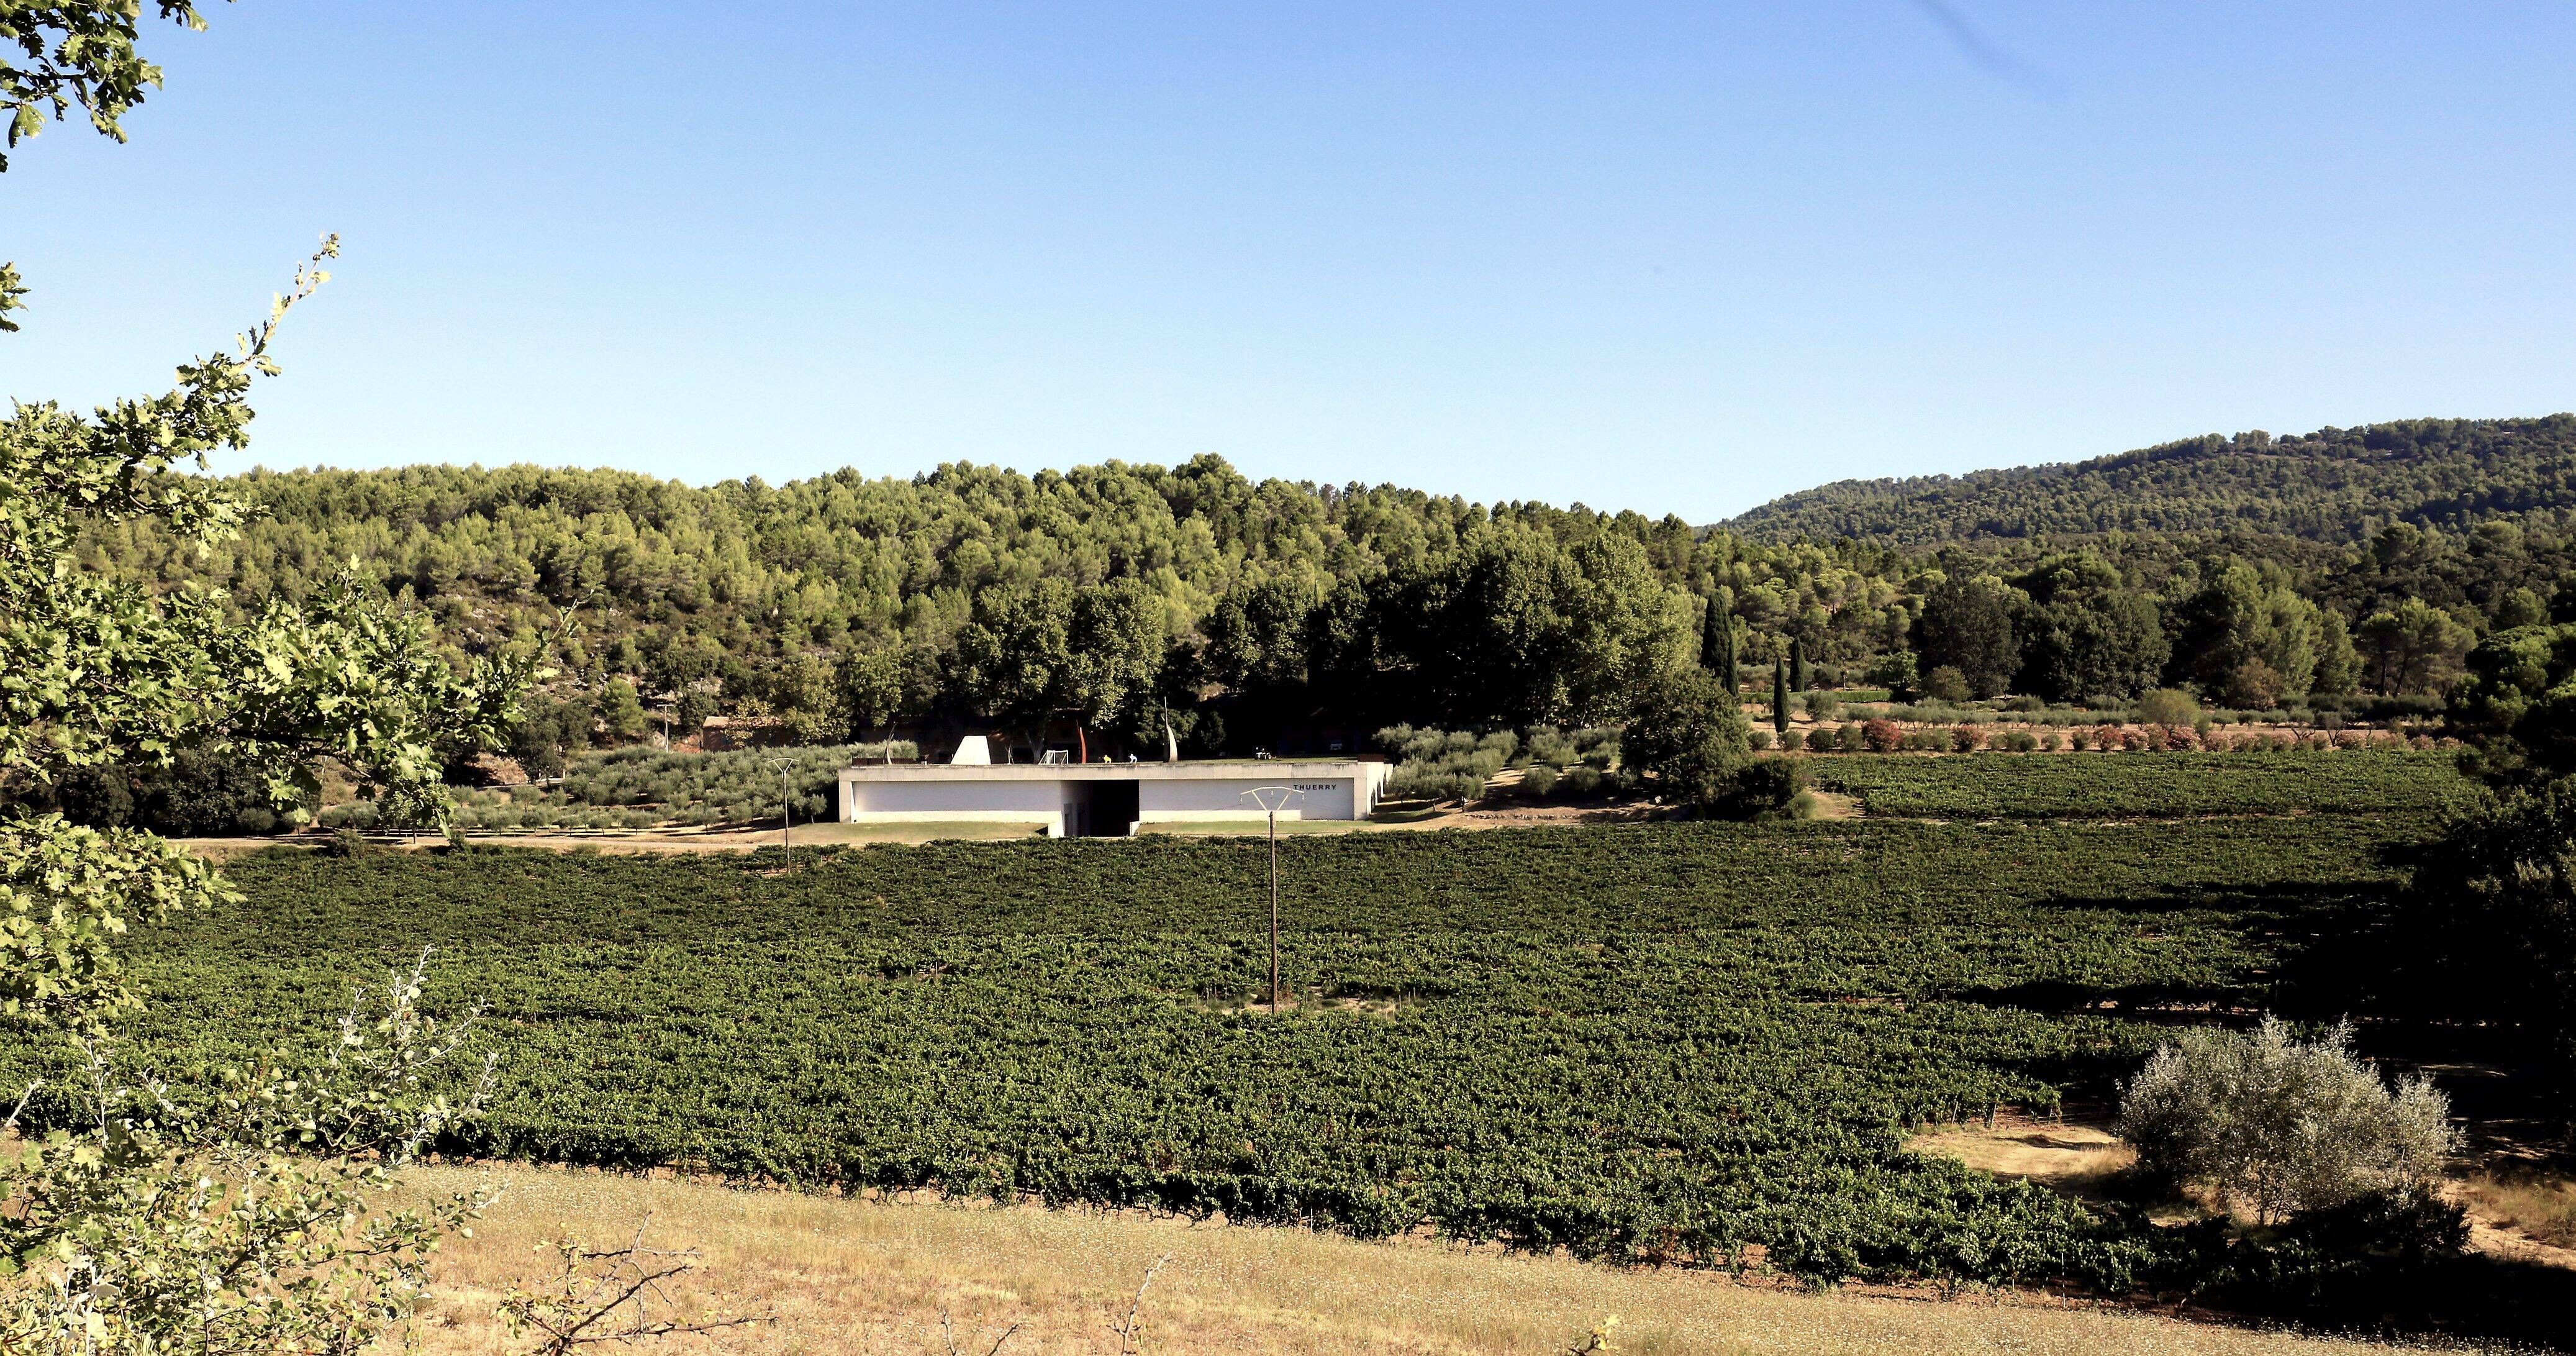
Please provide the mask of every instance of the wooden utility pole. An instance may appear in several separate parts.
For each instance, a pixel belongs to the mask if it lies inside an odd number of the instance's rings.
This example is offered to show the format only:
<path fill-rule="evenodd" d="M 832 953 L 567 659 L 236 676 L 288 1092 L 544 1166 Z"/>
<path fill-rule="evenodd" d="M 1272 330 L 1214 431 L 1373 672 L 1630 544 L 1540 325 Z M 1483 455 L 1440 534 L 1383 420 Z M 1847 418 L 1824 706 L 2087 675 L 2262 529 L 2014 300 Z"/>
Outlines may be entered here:
<path fill-rule="evenodd" d="M 1302 792 L 1286 787 L 1264 787 L 1241 793 L 1265 811 L 1268 823 L 1269 881 L 1269 976 L 1270 1004 L 1275 1015 L 1282 1010 L 1282 990 L 1279 959 L 1279 921 L 1278 904 L 1279 882 L 1276 824 L 1278 811 L 1302 796 Z"/>
<path fill-rule="evenodd" d="M 1281 1008 L 1282 998 L 1279 968 L 1278 881 L 1278 864 L 1276 830 L 1276 814 L 1274 810 L 1268 814 L 1269 891 L 1269 972 L 1270 1000 L 1275 1015 Z"/>

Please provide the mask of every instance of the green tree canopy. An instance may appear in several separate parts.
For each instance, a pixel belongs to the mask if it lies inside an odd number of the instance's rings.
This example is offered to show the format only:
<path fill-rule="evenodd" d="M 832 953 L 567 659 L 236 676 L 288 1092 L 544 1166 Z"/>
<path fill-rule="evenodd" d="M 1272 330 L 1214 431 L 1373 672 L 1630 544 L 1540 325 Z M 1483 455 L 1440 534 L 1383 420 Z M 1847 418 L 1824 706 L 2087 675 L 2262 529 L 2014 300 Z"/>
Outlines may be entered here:
<path fill-rule="evenodd" d="M 1975 696 L 1990 697 L 2006 690 L 2022 664 L 2013 629 L 2013 616 L 2021 600 L 2018 593 L 1993 576 L 1943 578 L 1926 592 L 1917 632 L 1917 651 L 1927 668 L 1950 667 L 1961 672 Z"/>
<path fill-rule="evenodd" d="M 1748 728 L 1739 703 L 1702 669 L 1686 666 L 1659 674 L 1644 690 L 1621 736 L 1621 762 L 1654 778 L 1655 785 L 1671 798 L 1704 805 L 1718 799 L 1730 778 L 1750 760 Z"/>
<path fill-rule="evenodd" d="M 2048 557 L 2011 581 L 2030 599 L 2021 621 L 2022 664 L 2019 687 L 2053 701 L 2077 701 L 2100 693 L 2125 698 L 2159 683 L 2172 653 L 2155 600 L 2129 586 L 2117 567 L 2091 553 L 2071 553 Z"/>

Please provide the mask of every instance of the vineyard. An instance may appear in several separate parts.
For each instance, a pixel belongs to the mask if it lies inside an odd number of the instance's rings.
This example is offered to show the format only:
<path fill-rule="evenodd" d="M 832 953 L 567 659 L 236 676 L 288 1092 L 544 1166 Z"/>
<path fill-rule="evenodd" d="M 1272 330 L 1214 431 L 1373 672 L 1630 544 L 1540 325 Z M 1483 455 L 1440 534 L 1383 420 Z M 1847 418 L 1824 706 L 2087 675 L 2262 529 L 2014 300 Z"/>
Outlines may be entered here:
<path fill-rule="evenodd" d="M 1767 1263 L 1805 1275 L 2135 1282 L 2155 1255 L 2144 1223 L 1899 1149 L 1907 1124 L 2103 1093 L 2154 1040 L 2138 1012 L 2173 1004 L 2275 1004 L 2300 983 L 2306 938 L 2342 934 L 2387 888 L 2380 852 L 2426 821 L 2316 816 L 2167 823 L 1660 825 L 1294 839 L 1284 843 L 1287 971 L 1301 1006 L 1279 1017 L 1257 1008 L 1262 856 L 1242 839 L 938 844 L 825 854 L 783 874 L 775 856 L 647 858 L 482 849 L 337 858 L 274 852 L 236 864 L 247 903 L 146 931 L 137 964 L 154 997 L 140 1042 L 178 1083 L 338 1011 L 350 981 L 431 944 L 437 995 L 487 1005 L 505 1088 L 495 1114 L 450 1151 L 834 1183 L 1145 1205 L 1385 1234 L 1419 1226 L 1596 1256 Z M 0 1075 L 33 1076 L 40 1046 L 0 1057 Z"/>
<path fill-rule="evenodd" d="M 1815 786 L 1858 796 L 1869 815 L 1971 819 L 2039 819 L 2304 813 L 2368 814 L 2432 812 L 2473 789 L 2447 752 L 2338 751 L 2261 754 L 2137 753 L 2103 756 L 2020 757 L 1996 754 L 1932 757 L 1833 757 L 1809 761 Z"/>

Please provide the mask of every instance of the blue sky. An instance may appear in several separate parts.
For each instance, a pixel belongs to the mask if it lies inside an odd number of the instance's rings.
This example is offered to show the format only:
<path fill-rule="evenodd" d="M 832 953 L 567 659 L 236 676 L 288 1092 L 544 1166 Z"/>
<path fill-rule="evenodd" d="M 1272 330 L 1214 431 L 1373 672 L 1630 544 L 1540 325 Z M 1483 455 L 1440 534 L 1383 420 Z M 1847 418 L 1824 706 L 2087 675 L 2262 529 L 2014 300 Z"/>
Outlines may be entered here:
<path fill-rule="evenodd" d="M 1254 476 L 1395 482 L 1482 499 L 1530 498 L 1716 519 L 1818 481 L 2081 458 L 2202 432 L 2576 408 L 2576 5 L 1950 3 L 1969 41 L 1927 0 L 1721 5 L 332 4 L 255 0 L 210 7 L 211 31 L 150 35 L 170 79 L 115 146 L 67 124 L 21 146 L 0 188 L 0 247 L 36 288 L 25 331 L 0 345 L 0 395 L 88 402 L 164 384 L 170 366 L 251 320 L 321 229 L 345 236 L 336 282 L 291 322 L 246 465 L 508 462 L 620 466 L 690 481 L 913 472 L 956 459 L 1024 468 L 1221 454 Z"/>

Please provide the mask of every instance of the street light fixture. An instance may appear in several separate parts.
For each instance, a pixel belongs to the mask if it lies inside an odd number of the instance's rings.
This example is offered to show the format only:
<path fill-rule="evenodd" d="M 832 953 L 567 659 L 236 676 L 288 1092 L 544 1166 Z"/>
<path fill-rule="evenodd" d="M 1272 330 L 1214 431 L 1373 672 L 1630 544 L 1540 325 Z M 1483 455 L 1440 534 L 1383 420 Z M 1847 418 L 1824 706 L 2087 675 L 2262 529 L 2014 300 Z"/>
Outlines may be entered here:
<path fill-rule="evenodd" d="M 1268 821 L 1269 853 L 1270 965 L 1270 1003 L 1274 1015 L 1281 1011 L 1282 1000 L 1279 959 L 1278 887 L 1279 883 L 1276 827 L 1278 811 L 1302 798 L 1303 793 L 1292 788 L 1272 786 L 1258 788 L 1241 793 L 1242 797 L 1250 799 L 1265 812 Z"/>

